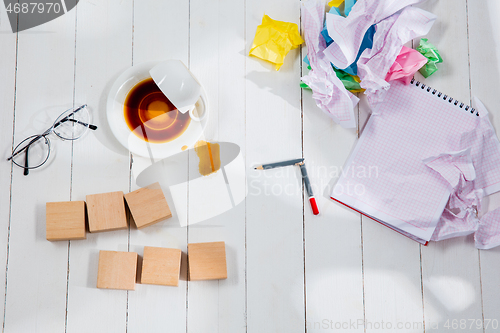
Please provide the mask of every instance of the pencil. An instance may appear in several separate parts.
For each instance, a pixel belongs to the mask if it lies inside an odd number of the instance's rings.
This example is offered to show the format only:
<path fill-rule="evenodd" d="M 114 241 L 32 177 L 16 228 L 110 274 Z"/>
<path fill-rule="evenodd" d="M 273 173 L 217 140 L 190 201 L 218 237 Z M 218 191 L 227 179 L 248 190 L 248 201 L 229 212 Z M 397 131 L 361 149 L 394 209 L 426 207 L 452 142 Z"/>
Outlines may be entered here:
<path fill-rule="evenodd" d="M 269 169 L 286 166 L 295 165 L 304 161 L 304 159 L 302 158 L 300 159 L 296 159 L 285 161 L 273 163 L 265 164 L 255 167 L 254 169 L 260 170 Z"/>

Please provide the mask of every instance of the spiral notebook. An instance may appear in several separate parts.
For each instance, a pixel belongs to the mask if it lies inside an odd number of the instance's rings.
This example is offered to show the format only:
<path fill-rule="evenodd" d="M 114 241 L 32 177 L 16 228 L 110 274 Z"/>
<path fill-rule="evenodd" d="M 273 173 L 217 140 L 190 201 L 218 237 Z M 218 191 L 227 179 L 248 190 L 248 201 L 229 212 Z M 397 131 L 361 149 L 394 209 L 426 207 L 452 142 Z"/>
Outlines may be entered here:
<path fill-rule="evenodd" d="M 500 190 L 500 165 L 488 158 L 499 158 L 500 147 L 496 136 L 493 144 L 488 143 L 489 147 L 484 147 L 483 132 L 492 130 L 485 110 L 477 110 L 413 79 L 408 86 L 394 80 L 384 100 L 375 107 L 354 149 L 343 168 L 342 173 L 332 191 L 331 198 L 423 244 L 430 240 L 453 190 L 441 175 L 429 166 L 430 161 L 444 153 L 467 155 L 475 169 L 475 186 L 484 190 L 485 195 Z M 491 154 L 485 153 L 486 148 L 491 150 Z"/>

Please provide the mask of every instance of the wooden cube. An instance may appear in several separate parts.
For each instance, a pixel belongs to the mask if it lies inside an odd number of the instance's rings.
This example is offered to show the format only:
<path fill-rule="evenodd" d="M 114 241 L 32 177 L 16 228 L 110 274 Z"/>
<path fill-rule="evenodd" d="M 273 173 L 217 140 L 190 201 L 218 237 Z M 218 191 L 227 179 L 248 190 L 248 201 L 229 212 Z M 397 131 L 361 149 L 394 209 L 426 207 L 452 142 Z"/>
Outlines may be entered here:
<path fill-rule="evenodd" d="M 52 202 L 46 203 L 46 239 L 50 241 L 86 239 L 86 230 L 85 226 L 86 218 L 85 201 L 72 201 L 70 202 Z"/>
<path fill-rule="evenodd" d="M 135 290 L 136 277 L 137 273 L 137 253 L 129 252 L 105 251 L 101 250 L 99 254 L 98 274 L 97 281 L 97 288 L 110 289 Z"/>
<path fill-rule="evenodd" d="M 188 244 L 188 254 L 189 276 L 189 280 L 203 280 L 226 279 L 227 277 L 226 257 L 225 250 L 225 242 L 211 242 L 209 243 L 194 243 Z"/>
<path fill-rule="evenodd" d="M 125 199 L 135 223 L 138 229 L 151 225 L 165 219 L 172 217 L 172 215 L 159 183 L 155 183 L 144 188 L 139 189 L 125 195 Z"/>
<path fill-rule="evenodd" d="M 146 284 L 150 284 L 172 286 L 178 286 L 180 272 L 181 258 L 181 250 L 177 249 L 154 247 L 149 247 L 145 246 L 144 251 L 141 279 L 141 283 Z"/>
<path fill-rule="evenodd" d="M 121 229 L 125 229 L 128 227 L 124 201 L 123 192 L 119 191 L 120 192 L 113 192 L 100 194 L 88 195 L 86 196 L 88 216 L 89 226 L 89 231 L 92 232 L 107 231 Z"/>

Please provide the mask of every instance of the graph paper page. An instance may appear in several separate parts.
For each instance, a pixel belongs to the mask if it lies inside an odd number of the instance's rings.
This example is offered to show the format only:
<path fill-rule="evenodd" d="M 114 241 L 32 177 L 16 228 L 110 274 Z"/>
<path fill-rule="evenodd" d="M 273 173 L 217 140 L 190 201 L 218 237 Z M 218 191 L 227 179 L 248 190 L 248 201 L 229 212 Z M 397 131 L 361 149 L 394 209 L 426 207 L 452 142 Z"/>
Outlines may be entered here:
<path fill-rule="evenodd" d="M 383 101 L 374 110 L 353 152 L 344 166 L 343 171 L 332 192 L 332 198 L 343 203 L 400 231 L 414 236 L 422 241 L 428 241 L 431 237 L 449 198 L 452 190 L 440 174 L 425 165 L 424 160 L 442 153 L 458 151 L 469 148 L 480 149 L 474 140 L 476 131 L 482 118 L 453 102 L 448 102 L 449 96 L 434 94 L 432 89 L 412 84 L 407 86 L 402 83 L 394 82 Z"/>

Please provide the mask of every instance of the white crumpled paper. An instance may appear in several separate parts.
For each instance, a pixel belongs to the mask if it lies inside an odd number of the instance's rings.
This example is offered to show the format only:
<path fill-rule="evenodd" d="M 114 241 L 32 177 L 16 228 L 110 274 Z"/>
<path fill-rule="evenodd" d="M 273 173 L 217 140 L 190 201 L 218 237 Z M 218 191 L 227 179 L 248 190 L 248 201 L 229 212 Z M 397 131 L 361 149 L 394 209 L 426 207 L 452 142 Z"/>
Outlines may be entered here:
<path fill-rule="evenodd" d="M 440 154 L 439 156 L 429 158 L 423 161 L 423 163 L 441 175 L 447 181 L 451 193 L 450 198 L 437 225 L 431 240 L 436 241 L 459 236 L 467 235 L 476 231 L 478 224 L 477 212 L 481 209 L 481 203 L 483 196 L 483 189 L 474 189 L 474 181 L 476 178 L 476 173 L 473 163 L 470 148 L 460 151 Z"/>
<path fill-rule="evenodd" d="M 436 19 L 435 15 L 420 9 L 412 7 L 406 7 L 399 13 L 397 13 L 377 24 L 372 48 L 364 51 L 358 61 L 358 75 L 361 80 L 361 87 L 367 90 L 365 92 L 369 102 L 372 106 L 378 102 L 383 98 L 385 92 L 389 89 L 390 85 L 385 79 L 389 70 L 406 42 L 428 33 Z"/>
<path fill-rule="evenodd" d="M 320 35 L 323 25 L 323 20 L 325 11 L 325 7 L 323 2 L 315 0 L 310 0 L 302 3 L 301 11 L 304 30 L 304 37 L 308 50 L 308 58 L 311 66 L 311 70 L 306 76 L 302 77 L 302 81 L 308 85 L 313 91 L 313 98 L 316 102 L 317 106 L 323 110 L 327 115 L 342 126 L 348 128 L 354 128 L 356 124 L 354 112 L 354 106 L 356 106 L 359 100 L 357 97 L 345 89 L 342 83 L 335 73 L 330 63 L 325 57 L 323 53 L 326 47 L 326 43 Z"/>
<path fill-rule="evenodd" d="M 472 154 L 470 149 L 455 152 L 443 153 L 438 156 L 429 158 L 423 161 L 427 166 L 435 171 L 449 184 L 451 195 L 433 234 L 431 240 L 437 241 L 455 237 L 468 235 L 474 233 L 476 247 L 480 249 L 488 249 L 500 245 L 500 207 L 479 218 L 479 214 L 483 197 L 500 190 L 500 182 L 498 182 L 498 165 L 500 165 L 500 145 L 489 120 L 487 110 L 479 100 L 475 98 L 475 104 L 480 115 L 481 119 L 476 131 L 471 132 L 461 139 L 469 145 L 476 146 L 476 155 Z"/>
<path fill-rule="evenodd" d="M 422 10 L 406 6 L 418 3 L 424 0 L 358 0 L 347 17 L 326 13 L 326 24 L 328 33 L 334 41 L 327 49 L 325 41 L 321 34 L 325 13 L 324 3 L 318 0 L 303 1 L 301 11 L 304 36 L 308 50 L 308 57 L 311 67 L 311 71 L 301 79 L 313 90 L 313 98 L 318 106 L 331 118 L 342 126 L 348 128 L 354 128 L 356 124 L 354 112 L 354 108 L 359 101 L 357 97 L 345 89 L 332 68 L 332 64 L 339 68 L 344 69 L 352 64 L 356 58 L 366 32 L 373 24 L 377 24 L 372 48 L 364 51 L 358 61 L 358 74 L 361 80 L 361 87 L 365 89 L 368 100 L 372 105 L 380 101 L 386 91 L 391 86 L 385 80 L 387 73 L 399 54 L 404 43 L 416 37 L 426 34 L 430 29 L 437 16 Z"/>
<path fill-rule="evenodd" d="M 347 17 L 344 17 L 332 14 L 327 14 L 326 19 L 326 23 L 329 36 L 335 41 L 324 52 L 327 59 L 340 69 L 344 69 L 354 62 L 356 58 L 364 36 L 369 27 L 380 22 L 393 14 L 410 5 L 422 2 L 425 0 L 358 0 Z"/>

